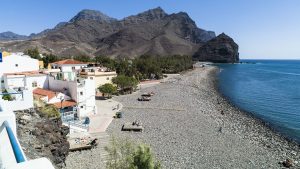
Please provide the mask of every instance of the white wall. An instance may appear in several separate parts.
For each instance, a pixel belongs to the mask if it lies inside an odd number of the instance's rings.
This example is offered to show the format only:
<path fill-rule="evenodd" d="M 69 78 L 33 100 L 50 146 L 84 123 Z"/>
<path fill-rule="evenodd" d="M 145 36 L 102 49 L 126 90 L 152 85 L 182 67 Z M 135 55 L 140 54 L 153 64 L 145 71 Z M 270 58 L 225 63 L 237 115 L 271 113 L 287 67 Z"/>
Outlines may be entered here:
<path fill-rule="evenodd" d="M 49 90 L 56 91 L 58 91 L 67 95 L 70 96 L 71 96 L 72 99 L 77 102 L 78 101 L 77 96 L 77 82 L 75 81 L 67 81 L 59 80 L 55 80 L 54 77 L 49 77 Z M 65 94 L 65 89 L 67 89 L 68 92 L 66 93 Z"/>
<path fill-rule="evenodd" d="M 15 157 L 13 151 L 8 135 L 3 125 L 1 128 L 1 126 L 4 121 L 7 121 L 10 127 L 16 136 L 17 136 L 16 127 L 16 120 L 15 115 L 11 110 L 7 110 L 7 107 L 0 103 L 0 106 L 2 106 L 2 112 L 0 109 L 0 155 L 2 166 L 0 166 L 1 169 L 1 167 L 3 168 L 16 163 Z"/>
<path fill-rule="evenodd" d="M 31 90 L 23 90 L 23 99 L 21 99 L 20 95 L 16 95 L 15 97 L 19 98 L 19 99 L 11 101 L 3 100 L 1 96 L 0 98 L 0 105 L 4 105 L 5 106 L 7 110 L 12 111 L 22 110 L 29 109 L 34 107 L 33 102 L 33 94 Z M 13 94 L 12 96 L 14 96 Z"/>
<path fill-rule="evenodd" d="M 72 65 L 73 64 L 59 65 L 55 64 L 51 64 L 52 68 L 56 69 L 60 68 L 61 70 L 61 72 L 70 72 L 75 71 L 71 68 L 74 67 L 75 67 L 76 72 L 77 71 L 80 70 L 84 67 L 88 65 L 84 64 L 82 65 L 80 64 L 81 65 L 76 64 Z"/>
<path fill-rule="evenodd" d="M 5 73 L 23 72 L 26 71 L 38 71 L 39 69 L 39 61 L 35 59 L 33 59 L 28 56 L 22 56 L 19 54 L 12 54 L 12 55 L 4 57 L 3 58 L 3 62 L 0 62 L 0 76 L 1 76 Z"/>
<path fill-rule="evenodd" d="M 40 168 L 45 169 L 55 169 L 51 162 L 50 163 L 49 159 L 45 158 L 38 158 L 40 159 L 36 159 L 28 161 L 27 161 L 20 163 L 15 164 L 8 167 L 7 169 L 42 169 Z"/>
<path fill-rule="evenodd" d="M 22 87 L 27 89 L 32 90 L 36 88 L 43 88 L 47 89 L 48 87 L 48 76 L 43 74 L 39 74 L 39 75 L 30 76 L 18 75 L 4 75 L 4 80 L 5 88 L 17 88 Z M 35 81 L 37 83 L 37 87 L 33 87 L 32 85 Z"/>
<path fill-rule="evenodd" d="M 72 99 L 68 96 L 62 93 L 58 93 L 57 96 L 56 96 L 49 100 L 48 101 L 47 103 L 50 104 L 58 103 L 61 102 L 61 98 L 63 98 L 65 100 L 70 100 Z"/>
<path fill-rule="evenodd" d="M 84 84 L 83 86 L 78 88 L 78 93 L 79 93 L 78 97 L 79 102 L 78 107 L 79 113 L 81 117 L 84 117 L 91 113 L 95 113 L 97 112 L 95 104 L 96 104 L 95 97 L 95 83 L 93 79 L 85 79 L 84 82 L 85 86 Z M 82 91 L 82 96 L 81 94 Z"/>

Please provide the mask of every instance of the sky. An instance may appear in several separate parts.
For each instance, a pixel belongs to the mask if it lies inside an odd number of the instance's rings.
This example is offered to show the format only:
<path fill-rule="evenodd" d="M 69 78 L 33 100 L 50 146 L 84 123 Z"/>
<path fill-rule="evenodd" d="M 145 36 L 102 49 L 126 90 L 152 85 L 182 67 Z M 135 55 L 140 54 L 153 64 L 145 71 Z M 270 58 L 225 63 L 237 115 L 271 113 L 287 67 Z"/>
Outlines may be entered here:
<path fill-rule="evenodd" d="M 114 18 L 121 19 L 127 16 L 136 14 L 152 8 L 161 7 L 168 13 L 176 13 L 182 11 L 187 12 L 191 18 L 195 21 L 198 27 L 208 30 L 214 31 L 218 34 L 224 32 L 233 38 L 239 45 L 240 58 L 245 59 L 300 59 L 300 0 L 202 0 L 1 0 L 0 4 L 1 8 L 0 21 L 0 32 L 11 31 L 20 34 L 28 35 L 31 33 L 38 33 L 45 29 L 54 27 L 57 23 L 70 20 L 74 16 L 83 9 L 91 9 L 98 10 Z"/>

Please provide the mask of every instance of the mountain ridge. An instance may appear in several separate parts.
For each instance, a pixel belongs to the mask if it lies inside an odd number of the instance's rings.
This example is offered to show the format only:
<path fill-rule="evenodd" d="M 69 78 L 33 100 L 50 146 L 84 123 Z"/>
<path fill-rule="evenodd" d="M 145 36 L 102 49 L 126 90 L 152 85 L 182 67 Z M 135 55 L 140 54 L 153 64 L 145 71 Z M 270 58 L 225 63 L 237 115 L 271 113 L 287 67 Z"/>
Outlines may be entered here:
<path fill-rule="evenodd" d="M 26 39 L 22 41 L 16 41 L 0 43 L 0 47 L 4 50 L 17 52 L 21 52 L 27 49 L 38 47 L 42 53 L 51 53 L 60 56 L 73 56 L 86 55 L 92 57 L 101 55 L 114 58 L 119 57 L 127 57 L 132 58 L 144 55 L 154 55 L 158 56 L 177 55 L 194 55 L 200 47 L 210 40 L 216 37 L 215 32 L 206 30 L 199 28 L 186 12 L 182 12 L 167 14 L 162 8 L 158 7 L 137 14 L 129 16 L 119 20 L 108 16 L 100 11 L 85 9 L 78 13 L 67 22 L 58 23 L 54 28 L 45 30 L 36 34 L 32 34 Z"/>

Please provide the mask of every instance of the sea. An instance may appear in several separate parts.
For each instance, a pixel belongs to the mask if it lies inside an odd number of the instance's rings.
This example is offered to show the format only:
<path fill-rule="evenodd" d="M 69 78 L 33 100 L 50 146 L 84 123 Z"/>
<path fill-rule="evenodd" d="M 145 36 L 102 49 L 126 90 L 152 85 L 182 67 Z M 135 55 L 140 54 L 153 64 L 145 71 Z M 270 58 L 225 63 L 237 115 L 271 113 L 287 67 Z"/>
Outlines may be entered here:
<path fill-rule="evenodd" d="M 286 137 L 300 143 L 300 60 L 241 60 L 246 64 L 223 64 L 217 65 L 220 67 L 219 80 L 219 90 L 231 103 L 265 122 L 272 128 Z"/>

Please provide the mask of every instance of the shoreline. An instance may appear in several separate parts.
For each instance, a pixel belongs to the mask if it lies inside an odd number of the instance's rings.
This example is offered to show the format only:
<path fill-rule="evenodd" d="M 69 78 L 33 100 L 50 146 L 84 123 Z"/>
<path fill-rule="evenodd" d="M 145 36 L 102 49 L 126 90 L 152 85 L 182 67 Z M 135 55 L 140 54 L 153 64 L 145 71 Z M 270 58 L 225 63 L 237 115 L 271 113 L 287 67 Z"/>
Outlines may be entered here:
<path fill-rule="evenodd" d="M 165 82 L 142 89 L 132 94 L 115 97 L 113 99 L 123 104 L 123 119 L 114 119 L 107 129 L 109 135 L 127 139 L 148 144 L 152 147 L 157 159 L 161 161 L 163 168 L 282 168 L 282 165 L 277 163 L 290 159 L 294 160 L 294 168 L 299 168 L 300 150 L 299 144 L 290 142 L 277 133 L 272 130 L 260 120 L 248 113 L 239 109 L 230 103 L 219 91 L 217 78 L 218 68 L 211 66 L 206 66 L 203 68 L 199 68 L 174 77 Z M 99 161 L 100 153 L 100 149 L 96 148 L 90 151 L 81 151 L 80 157 L 76 156 L 71 157 L 82 159 L 79 166 L 85 166 L 88 168 L 99 168 L 99 165 L 104 165 Z M 137 120 L 142 123 L 145 129 L 143 133 L 127 132 L 120 131 L 122 126 L 125 122 L 131 122 Z M 152 91 L 156 93 L 150 102 L 139 102 L 135 99 L 142 93 Z M 69 167 L 67 161 L 67 169 L 77 165 L 72 163 Z M 85 164 L 81 164 L 88 157 Z M 77 161 L 77 159 L 73 159 L 69 161 Z"/>
<path fill-rule="evenodd" d="M 219 68 L 215 66 L 216 68 L 215 72 L 216 71 L 212 77 L 214 78 L 214 89 L 219 96 L 219 97 L 223 99 L 225 103 L 231 106 L 238 111 L 243 115 L 250 119 L 255 121 L 257 125 L 260 125 L 266 129 L 264 130 L 269 130 L 269 132 L 271 132 L 277 137 L 278 141 L 285 142 L 292 145 L 293 146 L 299 146 L 300 148 L 300 143 L 299 143 L 286 135 L 283 135 L 285 134 L 279 132 L 269 124 L 261 119 L 257 117 L 252 113 L 242 109 L 232 103 L 229 98 L 228 98 L 224 95 L 222 93 L 219 88 L 219 80 L 218 78 Z"/>

